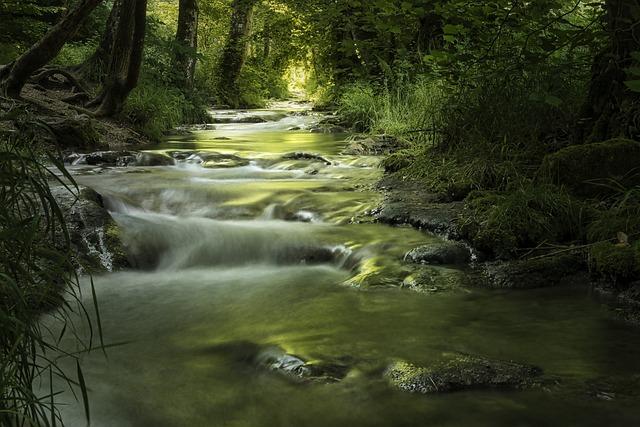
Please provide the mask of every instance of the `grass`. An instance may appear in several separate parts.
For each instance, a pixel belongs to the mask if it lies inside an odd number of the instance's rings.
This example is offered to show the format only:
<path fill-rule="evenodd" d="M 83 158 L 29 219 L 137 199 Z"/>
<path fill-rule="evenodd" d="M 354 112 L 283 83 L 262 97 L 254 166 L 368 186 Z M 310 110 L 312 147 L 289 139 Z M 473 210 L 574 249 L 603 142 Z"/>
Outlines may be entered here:
<path fill-rule="evenodd" d="M 75 374 L 61 370 L 57 357 L 64 353 L 58 346 L 64 336 L 73 334 L 75 314 L 87 313 L 80 302 L 79 287 L 74 258 L 64 216 L 49 188 L 49 181 L 58 179 L 46 164 L 67 178 L 69 192 L 77 190 L 56 154 L 37 149 L 38 123 L 14 110 L 4 115 L 3 119 L 13 118 L 20 128 L 20 132 L 0 131 L 0 425 L 50 426 L 62 423 L 55 398 L 59 391 L 52 384 L 47 392 L 38 388 L 39 380 L 57 378 L 71 388 L 78 387 L 86 398 L 86 389 L 79 364 Z M 56 321 L 56 327 L 60 332 L 55 334 L 40 323 L 40 317 L 47 311 Z M 92 342 L 83 342 L 76 337 L 82 349 L 89 349 Z M 85 317 L 90 329 L 93 324 Z"/>
<path fill-rule="evenodd" d="M 202 123 L 208 121 L 208 116 L 204 107 L 204 101 L 196 97 L 187 97 L 182 91 L 159 84 L 152 80 L 143 78 L 138 86 L 129 96 L 122 114 L 124 119 L 131 123 L 142 133 L 155 140 L 160 140 L 164 132 L 179 125 L 191 123 Z"/>

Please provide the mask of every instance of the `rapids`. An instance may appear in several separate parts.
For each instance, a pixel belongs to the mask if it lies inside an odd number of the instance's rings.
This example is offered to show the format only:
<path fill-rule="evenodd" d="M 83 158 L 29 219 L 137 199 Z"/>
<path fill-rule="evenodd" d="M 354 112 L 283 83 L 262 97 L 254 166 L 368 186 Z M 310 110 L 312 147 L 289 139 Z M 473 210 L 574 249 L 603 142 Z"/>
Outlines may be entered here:
<path fill-rule="evenodd" d="M 78 165 L 70 168 L 79 182 L 104 194 L 137 269 L 94 277 L 107 350 L 84 355 L 82 364 L 91 402 L 92 427 L 156 426 L 265 426 L 565 426 L 640 425 L 640 409 L 625 399 L 604 400 L 593 397 L 588 385 L 604 377 L 621 377 L 640 370 L 640 337 L 635 330 L 615 322 L 582 290 L 571 289 L 507 292 L 470 289 L 460 293 L 420 294 L 397 287 L 409 272 L 401 259 L 408 250 L 439 239 L 408 227 L 393 228 L 373 222 L 369 213 L 383 201 L 373 186 L 381 176 L 378 158 L 341 155 L 346 136 L 308 132 L 321 118 L 294 103 L 263 111 L 215 111 L 216 124 L 191 136 L 171 139 L 149 150 L 177 158 L 175 166 L 107 168 Z M 566 387 L 513 392 L 481 390 L 430 396 L 412 395 L 392 390 L 375 372 L 396 357 L 423 365 L 444 352 L 454 351 L 537 365 Z M 343 381 L 327 384 L 301 384 L 243 361 L 232 349 L 234 342 L 276 347 L 310 361 L 347 360 L 351 370 Z M 57 398 L 64 403 L 63 416 L 69 426 L 85 425 L 83 406 L 68 392 Z M 289 153 L 308 153 L 322 157 L 300 158 Z"/>

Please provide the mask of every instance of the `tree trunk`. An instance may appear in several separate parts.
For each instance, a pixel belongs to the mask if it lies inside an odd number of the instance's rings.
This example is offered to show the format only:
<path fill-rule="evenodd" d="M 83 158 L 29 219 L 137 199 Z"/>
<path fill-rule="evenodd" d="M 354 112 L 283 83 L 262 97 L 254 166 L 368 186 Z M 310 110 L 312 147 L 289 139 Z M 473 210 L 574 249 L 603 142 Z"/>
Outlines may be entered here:
<path fill-rule="evenodd" d="M 106 24 L 105 30 L 102 36 L 100 43 L 91 57 L 77 67 L 76 70 L 81 76 L 91 81 L 101 81 L 105 74 L 107 67 L 110 62 L 110 57 L 113 47 L 120 15 L 120 10 L 122 6 L 122 0 L 114 0 L 112 8 Z"/>
<path fill-rule="evenodd" d="M 609 43 L 605 50 L 596 57 L 592 69 L 592 77 L 587 99 L 583 107 L 576 137 L 577 143 L 602 141 L 617 137 L 636 138 L 640 136 L 640 94 L 632 91 L 624 83 L 629 79 L 625 70 L 633 65 L 632 52 L 640 51 L 640 31 L 637 20 L 632 19 L 640 10 L 640 2 L 636 0 L 607 0 L 605 4 L 606 12 L 606 29 L 609 36 Z"/>
<path fill-rule="evenodd" d="M 179 5 L 179 10 L 178 23 L 176 35 L 176 40 L 178 47 L 175 53 L 175 59 L 177 74 L 177 84 L 183 88 L 190 89 L 193 87 L 195 71 L 197 60 L 197 42 L 199 11 L 197 0 L 180 0 Z"/>
<path fill-rule="evenodd" d="M 81 0 L 74 8 L 39 41 L 17 59 L 0 70 L 0 93 L 13 98 L 19 97 L 22 90 L 28 79 L 34 72 L 47 64 L 56 57 L 67 41 L 74 36 L 82 23 L 103 0 Z"/>
<path fill-rule="evenodd" d="M 234 0 L 232 5 L 233 11 L 229 35 L 226 45 L 224 49 L 219 69 L 220 77 L 218 92 L 223 102 L 233 107 L 238 107 L 240 102 L 240 96 L 237 84 L 242 68 L 246 59 L 248 47 L 248 38 L 251 28 L 253 9 L 258 0 Z"/>
<path fill-rule="evenodd" d="M 145 33 L 147 0 L 122 0 L 119 19 L 110 58 L 108 72 L 101 93 L 91 104 L 98 105 L 96 116 L 112 116 L 122 111 L 126 99 L 131 91 L 136 87 L 142 64 Z"/>

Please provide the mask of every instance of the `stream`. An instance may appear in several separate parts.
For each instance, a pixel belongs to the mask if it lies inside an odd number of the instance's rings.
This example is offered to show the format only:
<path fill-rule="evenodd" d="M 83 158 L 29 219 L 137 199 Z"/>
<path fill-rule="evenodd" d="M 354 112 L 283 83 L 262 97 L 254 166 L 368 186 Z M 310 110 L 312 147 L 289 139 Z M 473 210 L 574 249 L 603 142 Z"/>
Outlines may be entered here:
<path fill-rule="evenodd" d="M 187 136 L 170 138 L 149 151 L 177 159 L 174 166 L 104 168 L 80 165 L 69 168 L 80 183 L 102 193 L 138 269 L 94 277 L 105 343 L 110 348 L 84 355 L 82 365 L 91 403 L 92 427 L 155 426 L 265 426 L 569 426 L 640 425 L 640 408 L 635 400 L 600 391 L 605 383 L 640 373 L 640 332 L 614 320 L 584 289 L 568 288 L 515 292 L 465 289 L 454 292 L 420 293 L 398 287 L 409 271 L 402 258 L 408 250 L 440 239 L 409 227 L 392 227 L 374 222 L 369 213 L 383 202 L 374 186 L 383 174 L 377 157 L 342 155 L 347 135 L 309 132 L 321 117 L 299 104 L 281 104 L 264 111 L 214 111 L 218 124 Z M 479 390 L 430 395 L 412 394 L 392 389 L 379 373 L 390 360 L 402 359 L 423 367 L 449 351 L 536 365 L 562 386 L 517 391 Z M 303 382 L 255 363 L 265 352 L 340 365 L 346 371 L 341 381 Z M 84 409 L 70 392 L 58 397 L 67 426 L 85 426 Z M 455 267 L 439 267 L 443 276 L 459 274 Z"/>

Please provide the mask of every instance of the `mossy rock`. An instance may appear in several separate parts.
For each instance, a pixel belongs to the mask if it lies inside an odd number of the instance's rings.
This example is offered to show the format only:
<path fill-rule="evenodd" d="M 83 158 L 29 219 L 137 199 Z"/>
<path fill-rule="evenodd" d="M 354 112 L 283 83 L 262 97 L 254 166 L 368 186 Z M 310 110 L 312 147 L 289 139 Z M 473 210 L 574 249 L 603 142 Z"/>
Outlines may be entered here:
<path fill-rule="evenodd" d="M 391 386 L 402 391 L 422 394 L 445 393 L 466 390 L 489 389 L 522 389 L 534 386 L 542 382 L 542 370 L 534 366 L 505 361 L 494 360 L 478 356 L 456 353 L 446 353 L 440 360 L 427 367 L 420 367 L 403 360 L 394 361 L 383 374 Z"/>
<path fill-rule="evenodd" d="M 415 159 L 415 155 L 411 152 L 407 150 L 402 150 L 397 152 L 390 155 L 383 160 L 381 164 L 384 169 L 386 173 L 394 173 L 406 168 L 410 166 L 414 163 Z"/>
<path fill-rule="evenodd" d="M 577 195 L 585 197 L 595 197 L 608 194 L 611 190 L 606 185 L 612 180 L 628 187 L 631 186 L 640 185 L 640 142 L 626 139 L 612 139 L 605 142 L 571 146 L 549 155 L 544 158 L 540 171 L 541 178 L 551 180 L 554 184 L 564 185 Z"/>
<path fill-rule="evenodd" d="M 112 256 L 113 268 L 117 270 L 130 267 L 131 265 L 124 245 L 122 239 L 121 231 L 118 225 L 113 219 L 109 218 L 104 227 L 104 233 L 105 243 Z"/>
<path fill-rule="evenodd" d="M 505 262 L 489 263 L 482 266 L 479 280 L 475 283 L 481 286 L 496 289 L 529 289 L 558 286 L 568 284 L 572 284 L 578 281 L 588 282 L 583 262 L 578 255 L 567 254 L 553 257 Z"/>
<path fill-rule="evenodd" d="M 590 268 L 593 279 L 600 282 L 604 282 L 618 288 L 625 288 L 633 281 L 640 279 L 640 253 L 634 247 L 627 245 L 615 244 L 608 242 L 602 242 L 593 246 L 590 253 Z"/>

